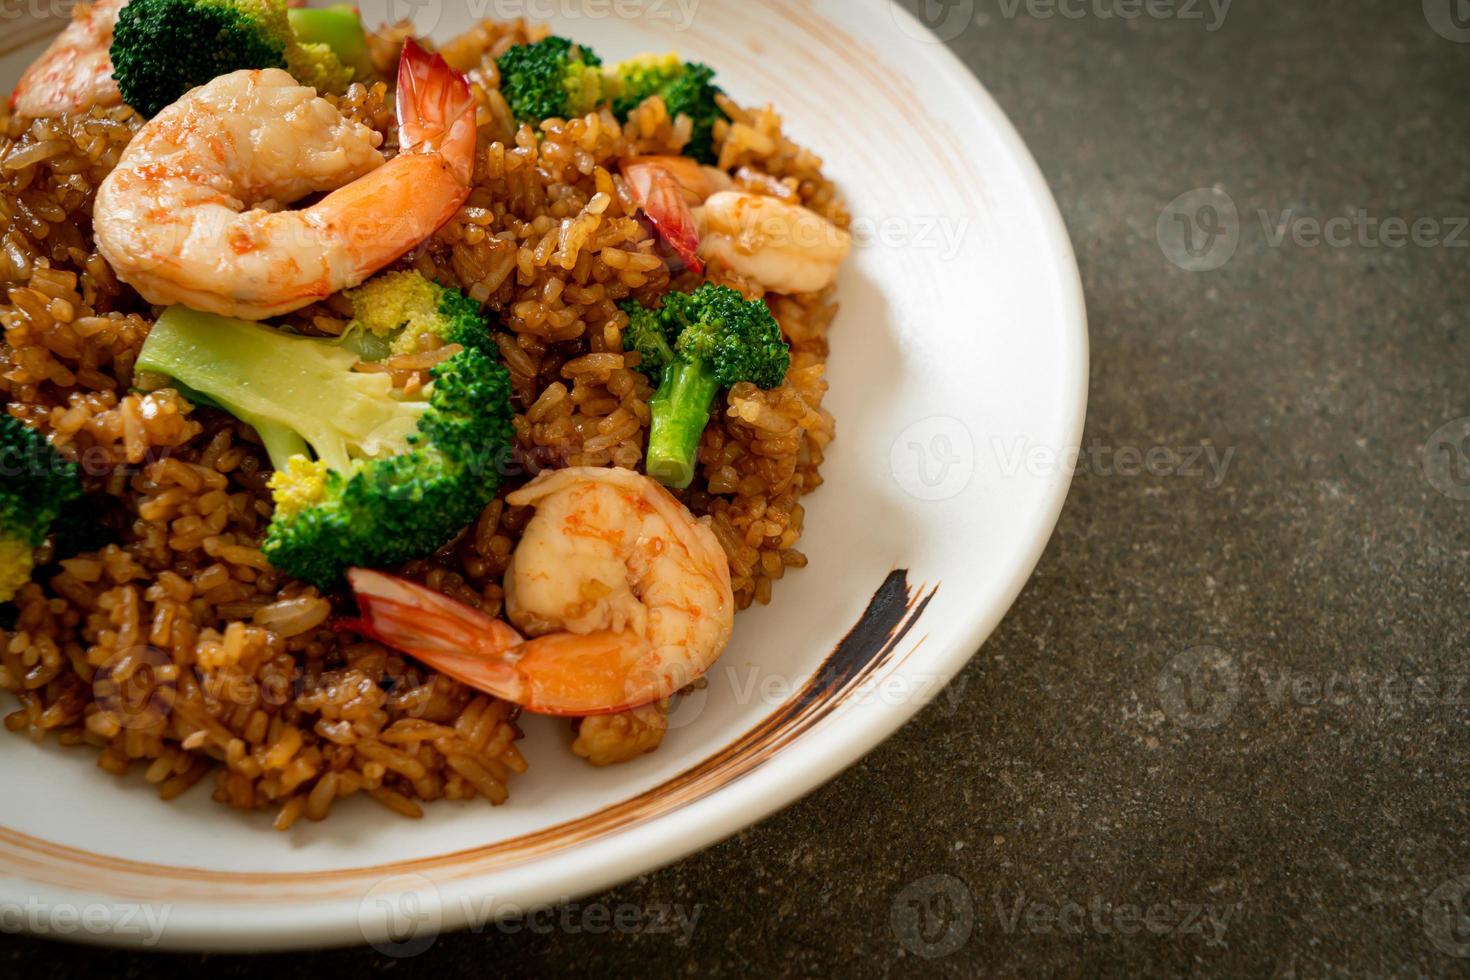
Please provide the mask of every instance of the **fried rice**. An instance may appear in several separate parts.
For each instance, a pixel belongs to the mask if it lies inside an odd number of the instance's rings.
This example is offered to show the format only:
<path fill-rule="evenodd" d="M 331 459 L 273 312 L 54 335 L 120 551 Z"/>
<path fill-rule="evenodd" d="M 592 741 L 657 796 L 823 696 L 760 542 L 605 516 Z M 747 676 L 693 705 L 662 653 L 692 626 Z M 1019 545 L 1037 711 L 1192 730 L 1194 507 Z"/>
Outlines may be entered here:
<path fill-rule="evenodd" d="M 361 794 L 406 817 L 422 816 L 422 803 L 443 799 L 505 802 L 512 777 L 525 770 L 515 706 L 476 692 L 379 645 L 331 629 L 345 602 L 275 572 L 258 549 L 272 512 L 268 459 L 252 429 L 219 411 L 193 406 L 172 390 L 134 394 L 133 365 L 155 312 L 116 277 L 93 245 L 90 217 L 94 192 L 143 122 L 121 106 L 37 121 L 0 115 L 0 275 L 8 297 L 1 309 L 0 386 L 8 411 L 43 432 L 83 471 L 89 513 L 79 552 L 48 542 L 0 637 L 0 685 L 21 703 L 4 726 L 20 736 L 91 749 L 107 773 L 140 773 L 168 800 L 209 779 L 215 801 L 241 809 L 274 811 L 276 828 L 327 817 L 337 800 Z M 653 387 L 623 353 L 621 301 L 699 285 L 688 271 L 672 278 L 624 186 L 611 177 L 621 157 L 679 152 L 690 137 L 687 118 L 675 122 L 654 98 L 621 125 L 609 111 L 543 127 L 517 126 L 500 92 L 496 58 L 512 45 L 539 40 L 546 30 L 524 24 L 487 22 L 439 48 L 453 67 L 468 73 L 479 101 L 479 148 L 471 198 L 428 245 L 400 264 L 466 292 L 495 315 L 499 353 L 514 382 L 517 446 L 504 492 L 453 543 L 399 572 L 496 616 L 502 612 L 502 577 L 531 512 L 507 506 L 502 497 L 544 468 L 641 465 Z M 814 490 L 835 423 L 823 406 L 828 330 L 837 308 L 827 294 L 766 297 L 792 346 L 792 369 L 777 390 L 737 384 L 703 436 L 699 479 L 680 496 L 696 516 L 707 516 L 727 555 L 739 608 L 766 602 L 788 569 L 802 567 L 803 496 Z M 816 155 L 788 141 L 773 110 L 749 111 L 726 99 L 714 140 L 720 164 L 742 188 L 786 196 L 846 228 L 851 218 Z M 666 704 L 581 722 L 573 750 L 595 765 L 621 762 L 657 748 L 665 733 Z M 392 154 L 396 124 L 385 80 L 333 100 L 344 113 L 382 132 Z M 292 328 L 315 335 L 339 334 L 352 314 L 339 295 L 289 317 Z M 386 81 L 410 30 L 403 24 L 370 35 L 373 59 Z M 761 298 L 761 287 L 715 267 L 709 277 Z"/>

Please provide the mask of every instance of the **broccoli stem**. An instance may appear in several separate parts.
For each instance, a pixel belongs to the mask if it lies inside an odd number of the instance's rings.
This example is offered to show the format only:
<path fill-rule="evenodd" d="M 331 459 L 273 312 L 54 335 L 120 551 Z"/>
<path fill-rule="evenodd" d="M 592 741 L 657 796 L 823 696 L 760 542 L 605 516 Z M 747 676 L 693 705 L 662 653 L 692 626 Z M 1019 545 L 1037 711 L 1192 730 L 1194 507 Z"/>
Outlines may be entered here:
<path fill-rule="evenodd" d="M 712 366 L 702 361 L 680 361 L 668 366 L 658 391 L 650 403 L 652 416 L 646 463 L 647 473 L 665 485 L 677 489 L 685 489 L 693 482 L 699 445 L 704 431 L 708 424 L 714 400 L 721 387 Z"/>
<path fill-rule="evenodd" d="M 323 8 L 294 8 L 288 11 L 289 22 L 298 42 L 302 44 L 322 43 L 328 45 L 341 63 L 353 69 L 357 78 L 366 78 L 372 73 L 373 67 L 360 15 L 356 8 L 346 3 Z"/>
<path fill-rule="evenodd" d="M 291 335 L 254 323 L 173 307 L 159 317 L 137 360 L 136 371 L 164 376 L 207 399 L 256 429 L 277 469 L 293 456 L 311 451 L 331 468 L 342 473 L 350 467 L 352 453 L 365 446 L 383 447 L 402 442 L 414 429 L 427 404 L 398 401 L 387 376 L 353 372 L 359 358 L 333 342 Z"/>
<path fill-rule="evenodd" d="M 310 448 L 303 438 L 287 426 L 257 418 L 253 420 L 242 419 L 252 426 L 260 437 L 274 469 L 283 470 L 293 456 L 311 456 Z"/>

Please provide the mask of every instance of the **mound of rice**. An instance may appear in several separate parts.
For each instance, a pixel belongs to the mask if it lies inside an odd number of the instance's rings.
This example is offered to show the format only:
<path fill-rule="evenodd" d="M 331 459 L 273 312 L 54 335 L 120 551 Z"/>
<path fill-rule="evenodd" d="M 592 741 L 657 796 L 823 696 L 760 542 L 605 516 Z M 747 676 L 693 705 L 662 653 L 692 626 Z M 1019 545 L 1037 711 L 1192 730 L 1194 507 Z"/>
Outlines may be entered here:
<path fill-rule="evenodd" d="M 116 108 L 36 121 L 0 117 L 0 212 L 3 216 L 0 388 L 9 411 L 37 427 L 82 467 L 100 538 L 90 550 L 57 562 L 42 549 L 36 581 L 21 592 L 12 629 L 0 630 L 0 686 L 21 701 L 4 725 L 13 733 L 94 749 L 108 773 L 139 771 L 169 800 L 212 774 L 215 800 L 241 809 L 273 809 L 277 828 L 326 817 L 340 798 L 362 793 L 406 817 L 419 817 L 422 802 L 444 799 L 506 801 L 511 777 L 525 770 L 515 707 L 475 692 L 385 648 L 330 629 L 341 601 L 277 574 L 257 549 L 270 516 L 269 463 L 252 430 L 224 414 L 192 406 L 174 392 L 133 395 L 133 366 L 154 312 L 116 278 L 91 243 L 92 195 L 142 123 L 129 109 Z M 500 91 L 495 59 L 509 47 L 545 36 L 542 28 L 487 22 L 441 49 L 452 65 L 470 74 L 480 103 L 480 149 L 471 199 L 409 266 L 466 291 L 498 316 L 500 353 L 515 383 L 518 474 L 507 481 L 507 492 L 547 466 L 641 464 L 653 389 L 623 354 L 621 301 L 698 285 L 689 275 L 672 280 L 624 184 L 613 176 L 623 156 L 678 152 L 690 135 L 655 99 L 621 125 L 607 112 L 534 131 L 514 124 Z M 700 451 L 701 479 L 682 497 L 696 515 L 708 515 L 728 556 L 739 607 L 770 601 L 773 582 L 801 565 L 802 497 L 813 490 L 835 423 L 822 406 L 828 328 L 837 310 L 827 295 L 767 297 L 794 348 L 790 378 L 774 391 L 739 385 L 709 427 Z M 727 101 L 715 143 L 737 186 L 798 201 L 846 228 L 851 220 L 816 156 L 786 140 L 773 111 L 749 112 Z M 495 501 L 458 540 L 400 573 L 498 616 L 506 565 L 530 514 Z M 658 747 L 665 733 L 666 705 L 583 722 L 573 749 L 594 765 L 617 763 Z M 389 153 L 396 143 L 390 89 L 381 81 L 335 100 L 344 112 L 384 133 Z M 290 317 L 298 331 L 340 334 L 351 312 L 339 296 Z M 409 28 L 401 24 L 370 37 L 375 64 L 389 78 Z M 761 288 L 715 267 L 710 277 L 759 298 Z M 410 376 L 423 366 L 399 362 L 389 367 Z"/>

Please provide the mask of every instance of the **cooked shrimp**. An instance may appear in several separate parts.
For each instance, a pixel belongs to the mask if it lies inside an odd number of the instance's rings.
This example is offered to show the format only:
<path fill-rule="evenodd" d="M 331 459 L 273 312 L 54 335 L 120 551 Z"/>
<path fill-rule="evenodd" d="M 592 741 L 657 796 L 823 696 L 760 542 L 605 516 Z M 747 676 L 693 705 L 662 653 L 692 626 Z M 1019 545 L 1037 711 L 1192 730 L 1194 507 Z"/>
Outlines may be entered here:
<path fill-rule="evenodd" d="M 398 100 L 401 154 L 385 164 L 378 132 L 350 120 L 280 69 L 234 72 L 195 89 L 144 126 L 99 190 L 93 219 L 98 248 L 121 277 L 153 305 L 180 304 L 219 315 L 261 320 L 287 313 L 360 283 L 429 238 L 452 217 L 469 196 L 477 137 L 475 104 L 465 77 L 409 40 L 401 60 Z M 333 192 L 309 209 L 283 212 L 283 207 L 312 193 Z"/>
<path fill-rule="evenodd" d="M 710 196 L 694 214 L 699 222 L 699 256 L 707 262 L 718 260 L 733 271 L 776 293 L 818 292 L 833 284 L 853 245 L 850 234 L 809 209 L 772 197 L 736 191 L 722 191 Z"/>
<path fill-rule="evenodd" d="M 655 171 L 662 170 L 673 180 L 684 199 L 691 207 L 698 206 L 714 193 L 732 188 L 734 183 L 730 175 L 716 167 L 702 165 L 692 158 L 666 155 L 647 155 L 627 158 L 620 162 L 619 169 L 634 191 L 640 198 L 648 184 L 648 176 Z"/>
<path fill-rule="evenodd" d="M 622 468 L 574 468 L 546 474 L 506 499 L 509 504 L 537 508 L 514 555 L 505 579 L 508 616 L 534 639 L 525 639 L 508 625 L 420 586 L 376 572 L 355 570 L 349 574 L 363 618 L 349 627 L 409 654 L 448 676 L 536 713 L 569 716 L 595 716 L 625 711 L 665 699 L 704 674 L 724 651 L 733 630 L 734 603 L 727 558 L 713 532 L 652 479 Z"/>
<path fill-rule="evenodd" d="M 110 50 L 118 14 L 129 0 L 98 0 L 92 3 L 81 3 L 73 9 L 71 21 L 40 58 L 29 67 L 11 94 L 10 105 L 18 114 L 29 117 L 51 117 L 85 110 L 94 105 L 106 107 L 120 104 L 122 99 L 113 75 Z"/>
<path fill-rule="evenodd" d="M 635 199 L 660 236 L 685 264 L 697 274 L 703 275 L 703 266 L 698 256 L 699 242 L 698 224 L 690 205 L 709 195 L 698 193 L 708 182 L 696 161 L 673 157 L 649 157 L 625 160 L 619 168 Z"/>

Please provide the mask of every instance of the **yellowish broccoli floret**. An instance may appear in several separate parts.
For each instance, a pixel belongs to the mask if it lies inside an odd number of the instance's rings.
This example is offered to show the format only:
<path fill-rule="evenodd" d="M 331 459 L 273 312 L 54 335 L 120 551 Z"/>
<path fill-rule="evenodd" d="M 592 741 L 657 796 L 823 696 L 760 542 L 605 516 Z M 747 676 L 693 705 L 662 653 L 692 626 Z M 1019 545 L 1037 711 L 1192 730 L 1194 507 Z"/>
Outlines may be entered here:
<path fill-rule="evenodd" d="M 329 45 L 322 43 L 290 43 L 286 51 L 287 69 L 302 84 L 315 88 L 319 94 L 344 94 L 356 75 L 354 68 L 343 64 Z"/>
<path fill-rule="evenodd" d="M 684 64 L 676 51 L 665 54 L 642 54 L 623 62 L 605 73 L 605 93 L 619 115 L 624 116 L 650 94 L 658 90 L 680 75 L 684 69 Z"/>
<path fill-rule="evenodd" d="M 414 271 L 386 273 L 347 294 L 353 303 L 354 319 L 350 329 L 363 330 L 378 338 L 392 338 L 392 353 L 411 353 L 419 349 L 422 338 L 436 335 L 440 321 L 439 307 L 441 288 Z"/>
<path fill-rule="evenodd" d="M 573 116 L 583 116 L 593 111 L 609 97 L 606 91 L 606 77 L 600 67 L 575 63 L 569 65 L 564 82 L 567 93 L 567 105 L 569 113 Z"/>
<path fill-rule="evenodd" d="M 29 581 L 34 565 L 34 551 L 45 543 L 63 508 L 81 496 L 81 487 L 77 467 L 59 456 L 44 437 L 7 413 L 0 411 L 0 458 L 8 462 L 10 471 L 0 481 L 0 602 L 9 602 L 20 588 Z"/>
<path fill-rule="evenodd" d="M 286 469 L 275 471 L 268 484 L 273 493 L 278 514 L 287 518 L 294 517 L 326 499 L 328 477 L 330 470 L 325 462 L 311 460 L 304 456 L 295 456 L 288 460 Z"/>
<path fill-rule="evenodd" d="M 453 344 L 474 348 L 489 341 L 480 306 L 457 291 L 445 288 L 412 271 L 385 273 L 348 294 L 355 316 L 348 333 L 363 333 L 389 343 L 390 354 L 414 353 Z"/>
<path fill-rule="evenodd" d="M 29 582 L 33 566 L 33 550 L 29 545 L 19 540 L 0 538 L 0 602 L 7 602 L 13 599 L 20 589 Z"/>

